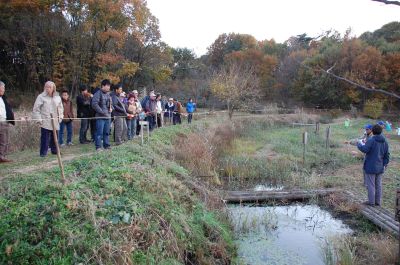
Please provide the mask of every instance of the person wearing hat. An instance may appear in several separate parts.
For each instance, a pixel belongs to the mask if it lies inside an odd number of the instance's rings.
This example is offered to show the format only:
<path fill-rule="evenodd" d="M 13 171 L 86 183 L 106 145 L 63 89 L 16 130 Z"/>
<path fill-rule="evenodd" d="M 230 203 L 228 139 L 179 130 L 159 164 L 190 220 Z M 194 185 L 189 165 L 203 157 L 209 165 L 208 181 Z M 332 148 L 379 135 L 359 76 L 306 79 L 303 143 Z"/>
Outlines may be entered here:
<path fill-rule="evenodd" d="M 364 135 L 355 139 L 350 140 L 345 142 L 345 143 L 356 146 L 359 141 L 363 142 L 365 144 L 370 137 L 372 137 L 372 127 L 374 127 L 370 124 L 366 124 L 363 128 L 365 130 Z"/>
<path fill-rule="evenodd" d="M 156 114 L 157 112 L 156 108 L 157 108 L 156 96 L 154 92 L 150 92 L 149 96 L 149 100 L 146 101 L 144 107 L 143 105 L 146 116 L 146 118 L 145 120 L 149 122 L 149 130 L 151 131 L 155 128 L 156 124 Z"/>

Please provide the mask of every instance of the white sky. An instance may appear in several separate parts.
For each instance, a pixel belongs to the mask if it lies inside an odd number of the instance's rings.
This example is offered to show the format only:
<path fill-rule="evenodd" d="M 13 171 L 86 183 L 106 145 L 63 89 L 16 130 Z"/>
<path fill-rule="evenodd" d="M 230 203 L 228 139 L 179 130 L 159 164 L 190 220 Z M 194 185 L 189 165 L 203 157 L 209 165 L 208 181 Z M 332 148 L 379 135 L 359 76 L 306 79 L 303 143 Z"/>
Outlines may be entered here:
<path fill-rule="evenodd" d="M 205 54 L 208 48 L 220 34 L 233 32 L 253 35 L 257 40 L 272 39 L 281 43 L 293 36 L 306 33 L 310 36 L 317 36 L 325 30 L 334 29 L 343 34 L 347 28 L 351 27 L 353 34 L 358 36 L 366 31 L 374 31 L 389 22 L 400 21 L 400 6 L 387 5 L 367 0 L 245 0 L 147 0 L 148 6 L 153 14 L 159 19 L 162 40 L 173 47 L 186 47 L 195 51 L 198 56 Z"/>

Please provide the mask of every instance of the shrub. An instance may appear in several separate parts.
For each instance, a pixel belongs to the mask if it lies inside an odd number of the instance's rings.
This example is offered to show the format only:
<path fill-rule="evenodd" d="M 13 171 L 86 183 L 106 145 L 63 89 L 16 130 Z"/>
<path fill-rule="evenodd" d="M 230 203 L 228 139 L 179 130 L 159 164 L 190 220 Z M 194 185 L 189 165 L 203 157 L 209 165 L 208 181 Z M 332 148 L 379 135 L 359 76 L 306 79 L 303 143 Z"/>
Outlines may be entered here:
<path fill-rule="evenodd" d="M 384 101 L 379 99 L 374 98 L 376 99 L 371 99 L 366 102 L 363 109 L 364 115 L 373 119 L 377 119 L 378 118 L 382 115 L 383 111 Z"/>

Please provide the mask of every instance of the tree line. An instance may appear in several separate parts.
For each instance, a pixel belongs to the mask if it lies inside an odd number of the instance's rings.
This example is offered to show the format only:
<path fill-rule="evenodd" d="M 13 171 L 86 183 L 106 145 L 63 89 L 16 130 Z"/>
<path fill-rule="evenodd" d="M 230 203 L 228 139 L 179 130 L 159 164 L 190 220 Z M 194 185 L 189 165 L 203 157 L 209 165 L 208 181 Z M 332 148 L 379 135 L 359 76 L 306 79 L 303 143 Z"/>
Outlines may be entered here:
<path fill-rule="evenodd" d="M 274 101 L 286 106 L 293 104 L 303 104 L 310 107 L 335 108 L 363 107 L 366 103 L 379 102 L 393 108 L 398 100 L 389 94 L 400 95 L 400 22 L 392 22 L 373 32 L 367 32 L 358 37 L 353 35 L 350 30 L 343 35 L 334 30 L 327 31 L 318 36 L 309 36 L 305 33 L 291 37 L 283 43 L 278 43 L 273 40 L 258 40 L 249 34 L 223 33 L 209 46 L 207 54 L 197 58 L 192 50 L 185 48 L 174 48 L 162 42 L 157 18 L 149 10 L 145 0 L 34 0 L 30 1 L 10 0 L 0 2 L 0 77 L 7 83 L 7 87 L 25 93 L 41 91 L 43 82 L 51 79 L 59 86 L 67 88 L 75 95 L 80 85 L 85 84 L 96 87 L 102 79 L 108 78 L 114 83 L 120 83 L 132 90 L 147 87 L 179 97 L 193 97 L 201 103 L 211 102 L 216 98 L 226 97 L 227 93 L 217 90 L 224 88 L 229 90 L 242 79 L 235 73 L 236 81 L 226 86 L 215 85 L 222 73 L 229 75 L 229 69 L 245 72 L 255 78 L 258 82 L 240 82 L 242 86 L 256 86 L 257 100 Z M 389 93 L 374 93 L 375 88 Z M 360 86 L 343 81 L 350 80 Z M 248 89 L 243 89 L 247 94 L 252 92 Z"/>

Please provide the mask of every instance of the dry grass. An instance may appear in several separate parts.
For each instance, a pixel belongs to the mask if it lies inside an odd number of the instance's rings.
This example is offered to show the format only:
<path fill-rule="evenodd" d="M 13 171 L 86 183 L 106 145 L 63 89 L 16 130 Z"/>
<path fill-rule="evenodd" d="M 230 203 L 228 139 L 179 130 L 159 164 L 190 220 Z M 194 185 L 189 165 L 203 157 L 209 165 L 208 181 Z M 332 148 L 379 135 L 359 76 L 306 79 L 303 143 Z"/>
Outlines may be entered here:
<path fill-rule="evenodd" d="M 231 148 L 234 140 L 234 134 L 233 127 L 228 124 L 224 124 L 209 129 L 200 133 L 179 134 L 174 143 L 174 149 L 175 159 L 183 166 L 191 171 L 192 175 L 199 177 L 204 177 L 212 179 L 215 184 L 219 184 L 218 175 L 216 172 L 216 168 L 218 165 L 218 159 L 225 150 Z"/>

